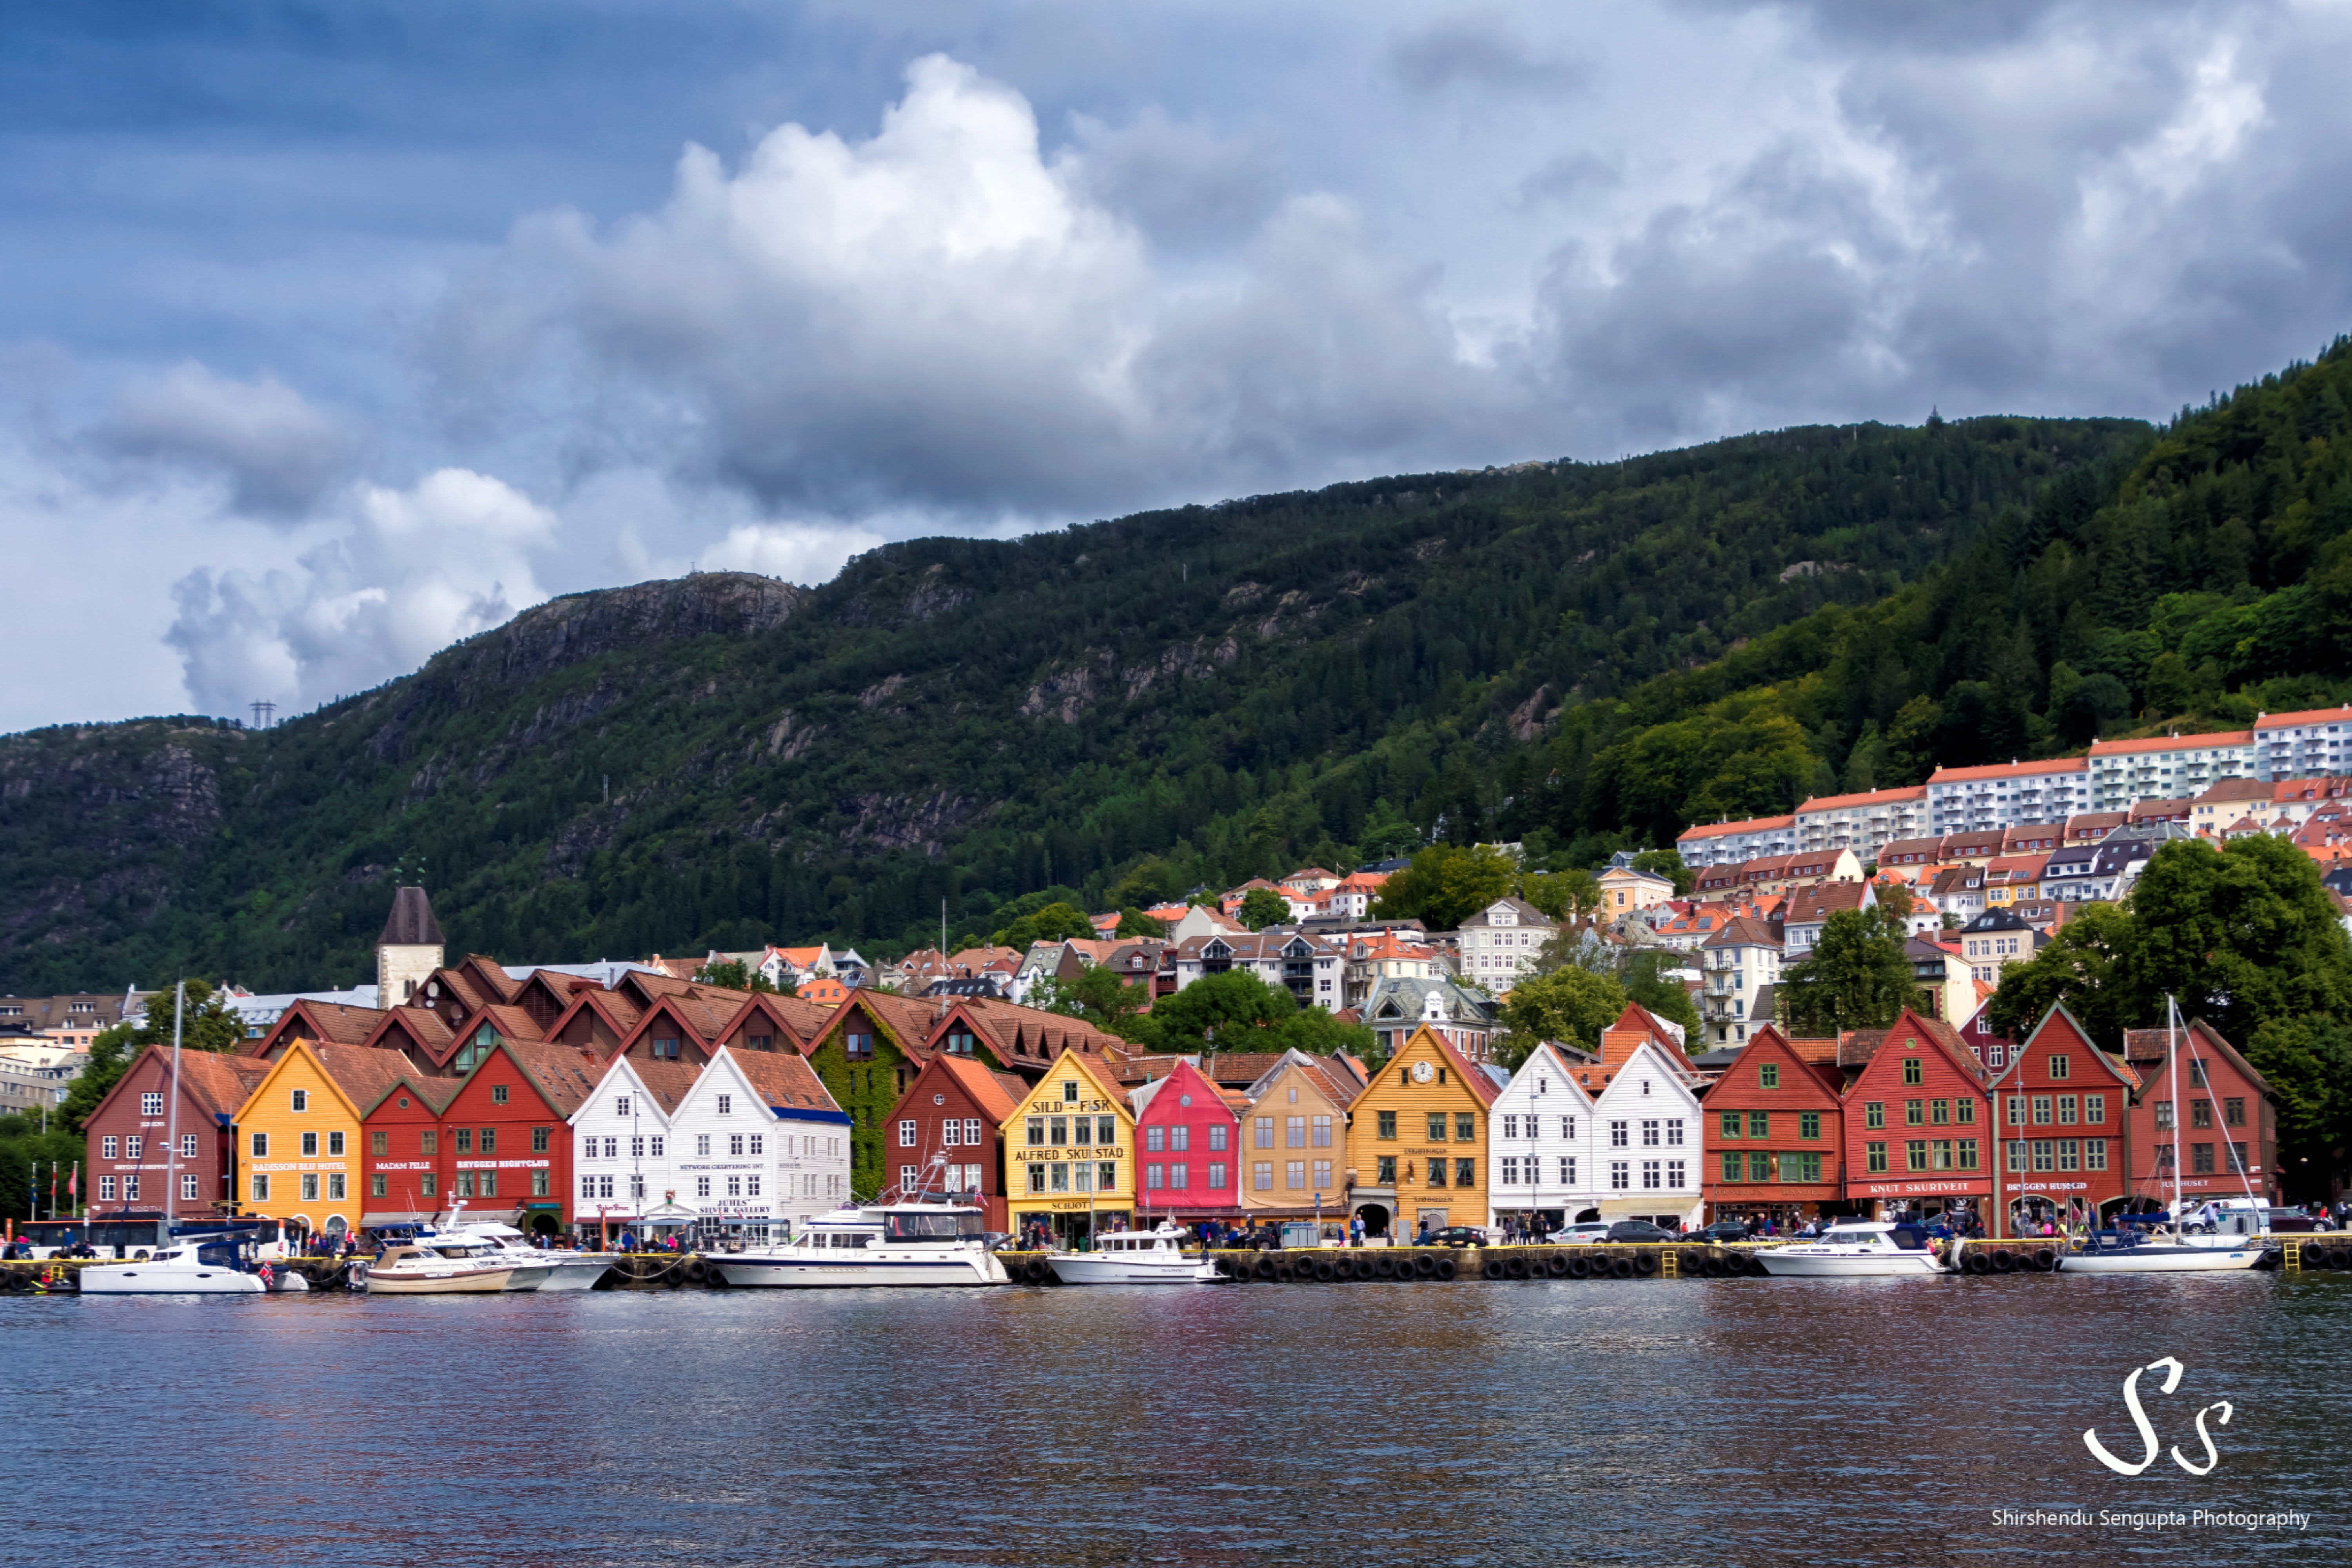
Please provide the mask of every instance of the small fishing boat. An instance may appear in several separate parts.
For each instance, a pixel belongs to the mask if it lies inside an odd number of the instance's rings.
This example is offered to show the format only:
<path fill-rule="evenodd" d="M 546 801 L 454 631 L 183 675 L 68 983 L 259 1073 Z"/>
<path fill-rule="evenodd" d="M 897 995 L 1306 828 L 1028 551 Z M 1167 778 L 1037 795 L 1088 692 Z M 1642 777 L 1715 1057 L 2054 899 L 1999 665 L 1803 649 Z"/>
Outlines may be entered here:
<path fill-rule="evenodd" d="M 789 1244 L 716 1256 L 707 1260 L 730 1285 L 776 1288 L 871 1288 L 985 1286 L 1010 1283 L 1003 1264 L 989 1249 L 984 1213 L 976 1207 L 942 1204 L 911 1203 L 865 1209 L 848 1208 L 813 1219 Z"/>
<path fill-rule="evenodd" d="M 1197 1240 L 1188 1232 L 1165 1223 L 1150 1232 L 1114 1232 L 1097 1237 L 1088 1252 L 1053 1255 L 1048 1264 L 1060 1281 L 1068 1285 L 1220 1283 L 1223 1279 L 1206 1257 L 1188 1258 L 1181 1247 Z"/>
<path fill-rule="evenodd" d="M 1826 1278 L 1895 1276 L 1926 1278 L 1945 1271 L 1936 1254 L 1922 1247 L 1902 1247 L 1896 1240 L 1896 1226 L 1886 1222 L 1838 1222 L 1817 1240 L 1759 1250 L 1754 1259 L 1769 1275 L 1776 1277 Z"/>
<path fill-rule="evenodd" d="M 142 1261 L 86 1265 L 79 1272 L 79 1288 L 84 1295 L 143 1294 L 203 1294 L 247 1295 L 267 1293 L 272 1287 L 258 1274 L 247 1268 L 234 1246 L 225 1242 L 190 1239 L 163 1249 Z"/>
<path fill-rule="evenodd" d="M 551 1270 L 544 1265 L 517 1265 L 488 1242 L 465 1237 L 441 1237 L 388 1247 L 373 1261 L 354 1268 L 369 1294 L 399 1295 L 521 1291 L 537 1289 Z"/>

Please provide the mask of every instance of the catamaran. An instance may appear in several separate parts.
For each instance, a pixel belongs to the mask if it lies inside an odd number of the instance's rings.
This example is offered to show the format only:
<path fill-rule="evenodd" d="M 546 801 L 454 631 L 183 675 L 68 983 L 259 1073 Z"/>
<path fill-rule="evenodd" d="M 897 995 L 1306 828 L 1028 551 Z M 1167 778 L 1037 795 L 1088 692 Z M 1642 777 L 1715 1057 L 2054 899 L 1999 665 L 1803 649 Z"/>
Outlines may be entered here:
<path fill-rule="evenodd" d="M 2190 1237 L 2175 1228 L 2140 1237 L 2117 1225 L 2113 1241 L 2103 1241 L 2096 1232 L 2077 1249 L 2060 1252 L 2055 1262 L 2058 1271 L 2083 1274 L 2126 1274 L 2251 1270 L 2262 1261 L 2264 1249 L 2262 1235 L 2212 1234 Z M 2168 995 L 2168 1064 L 2174 1112 L 2171 1169 L 2173 1190 L 2170 1215 L 2177 1228 L 2183 1214 L 2179 1079 L 2179 1031 L 2177 1005 Z M 2242 1164 L 2233 1158 L 2242 1184 L 2247 1182 Z M 2251 1184 L 2246 1183 L 2247 1197 L 2252 1198 Z"/>

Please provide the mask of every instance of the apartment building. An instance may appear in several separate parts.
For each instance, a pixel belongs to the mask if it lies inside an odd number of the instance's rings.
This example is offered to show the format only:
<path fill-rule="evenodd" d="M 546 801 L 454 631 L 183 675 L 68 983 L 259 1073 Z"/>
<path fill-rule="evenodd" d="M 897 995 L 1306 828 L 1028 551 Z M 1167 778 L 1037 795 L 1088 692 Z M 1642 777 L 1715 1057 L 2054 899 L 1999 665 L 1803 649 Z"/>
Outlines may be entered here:
<path fill-rule="evenodd" d="M 1923 785 L 1809 799 L 1794 814 L 1798 854 L 1850 849 L 1861 862 L 1871 863 L 1888 842 L 1916 838 L 1927 832 L 1927 793 Z"/>
<path fill-rule="evenodd" d="M 1973 830 L 2004 829 L 2023 824 L 2059 823 L 2089 807 L 2089 775 L 2084 757 L 1937 770 L 1927 783 L 1930 831 L 1943 836 Z"/>
<path fill-rule="evenodd" d="M 2092 796 L 2086 809 L 2098 812 L 2125 812 L 2136 802 L 2149 798 L 2193 795 L 2225 779 L 2253 777 L 2256 766 L 2254 731 L 2244 731 L 2094 742 L 2087 758 Z"/>
<path fill-rule="evenodd" d="M 2253 775 L 2265 781 L 2352 773 L 2352 703 L 2336 708 L 2259 716 L 2253 731 Z"/>
<path fill-rule="evenodd" d="M 1798 847 L 1795 815 L 1780 816 L 1694 826 L 1676 839 L 1676 848 L 1685 865 L 1695 869 L 1726 864 L 1735 865 L 1758 858 L 1792 854 Z"/>

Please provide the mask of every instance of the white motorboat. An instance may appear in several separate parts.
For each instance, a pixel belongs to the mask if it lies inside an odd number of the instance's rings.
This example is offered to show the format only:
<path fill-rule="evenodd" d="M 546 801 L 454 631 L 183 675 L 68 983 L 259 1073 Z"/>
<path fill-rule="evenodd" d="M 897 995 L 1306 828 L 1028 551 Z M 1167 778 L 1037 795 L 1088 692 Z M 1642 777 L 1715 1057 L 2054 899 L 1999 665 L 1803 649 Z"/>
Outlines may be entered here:
<path fill-rule="evenodd" d="M 87 1265 L 79 1272 L 79 1286 L 82 1294 L 265 1294 L 271 1289 L 259 1275 L 246 1268 L 232 1244 L 190 1238 L 162 1249 L 147 1260 Z"/>
<path fill-rule="evenodd" d="M 529 1288 L 546 1292 L 590 1289 L 600 1281 L 614 1261 L 611 1255 L 596 1252 L 576 1252 L 545 1249 L 533 1245 L 526 1235 L 515 1227 L 499 1222 L 477 1221 L 453 1226 L 451 1231 L 425 1238 L 429 1241 L 444 1235 L 488 1243 L 499 1257 L 520 1268 L 545 1268 L 548 1272 L 537 1286 Z"/>
<path fill-rule="evenodd" d="M 779 1288 L 858 1288 L 987 1286 L 1010 1283 L 1002 1262 L 988 1249 L 985 1216 L 979 1208 L 954 1205 L 913 1203 L 863 1209 L 848 1208 L 814 1219 L 788 1244 L 715 1256 L 707 1260 L 730 1285 Z"/>
<path fill-rule="evenodd" d="M 1150 1232 L 1114 1232 L 1097 1237 L 1087 1253 L 1054 1254 L 1049 1259 L 1050 1268 L 1062 1282 L 1068 1285 L 1223 1283 L 1223 1279 L 1207 1257 L 1187 1258 L 1181 1247 L 1196 1239 L 1188 1232 L 1165 1223 Z"/>
<path fill-rule="evenodd" d="M 1943 1272 L 1945 1268 L 1931 1250 L 1900 1247 L 1895 1237 L 1895 1226 L 1885 1222 L 1838 1222 L 1817 1240 L 1759 1250 L 1754 1257 L 1768 1275 L 1776 1277 L 1832 1278 L 1890 1276 L 1928 1277 Z"/>
<path fill-rule="evenodd" d="M 442 1237 L 391 1247 L 358 1272 L 367 1293 L 389 1295 L 505 1292 L 536 1290 L 551 1271 L 546 1265 L 515 1264 L 489 1243 L 470 1237 Z"/>

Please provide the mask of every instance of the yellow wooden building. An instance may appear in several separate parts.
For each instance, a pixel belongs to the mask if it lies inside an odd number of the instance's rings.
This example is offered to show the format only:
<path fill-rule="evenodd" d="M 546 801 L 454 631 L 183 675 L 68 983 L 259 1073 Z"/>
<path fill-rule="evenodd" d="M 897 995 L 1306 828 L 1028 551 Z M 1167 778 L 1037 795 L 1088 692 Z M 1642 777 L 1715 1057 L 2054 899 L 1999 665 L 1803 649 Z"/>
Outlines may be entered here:
<path fill-rule="evenodd" d="M 1503 1086 L 1424 1023 L 1371 1075 L 1370 1083 L 1350 1103 L 1348 1150 L 1349 1209 L 1364 1222 L 1367 1234 L 1409 1242 L 1425 1226 L 1432 1231 L 1452 1225 L 1484 1226 L 1488 1215 L 1488 1111 Z"/>
<path fill-rule="evenodd" d="M 1064 1050 L 1003 1126 L 1003 1144 L 1009 1222 L 1017 1236 L 1042 1222 L 1064 1246 L 1076 1246 L 1104 1231 L 1132 1224 L 1136 1175 L 1133 1153 L 1135 1121 L 1118 1088 L 1101 1073 L 1096 1061 L 1076 1051 Z"/>
<path fill-rule="evenodd" d="M 285 1047 L 233 1120 L 235 1213 L 278 1219 L 295 1233 L 340 1235 L 360 1224 L 362 1193 L 361 1144 L 363 1108 L 374 1103 L 411 1065 L 402 1052 L 296 1038 Z"/>

